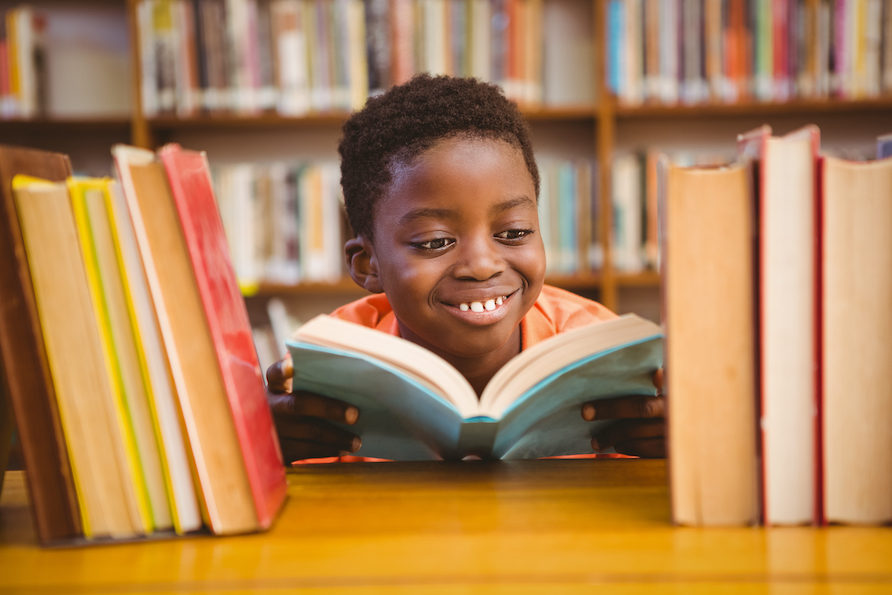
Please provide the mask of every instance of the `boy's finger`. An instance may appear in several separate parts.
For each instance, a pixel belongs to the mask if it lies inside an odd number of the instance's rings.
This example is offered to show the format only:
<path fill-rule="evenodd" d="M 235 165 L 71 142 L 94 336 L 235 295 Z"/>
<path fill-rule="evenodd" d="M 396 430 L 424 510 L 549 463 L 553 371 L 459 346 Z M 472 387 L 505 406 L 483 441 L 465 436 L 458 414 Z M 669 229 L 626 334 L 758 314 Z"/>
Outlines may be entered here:
<path fill-rule="evenodd" d="M 294 440 L 308 441 L 325 445 L 340 451 L 356 452 L 361 447 L 361 439 L 353 434 L 324 421 L 314 418 L 305 417 L 296 419 L 281 417 L 275 419 L 276 426 L 279 436 Z"/>
<path fill-rule="evenodd" d="M 665 458 L 666 454 L 665 440 L 662 438 L 653 438 L 649 439 L 635 440 L 618 443 L 614 446 L 617 453 L 645 458 Z"/>
<path fill-rule="evenodd" d="M 268 399 L 275 414 L 290 416 L 303 416 L 319 418 L 353 425 L 359 417 L 359 412 L 357 408 L 341 401 L 308 392 L 300 391 L 295 393 L 284 395 L 273 395 Z"/>
<path fill-rule="evenodd" d="M 587 421 L 613 419 L 627 419 L 660 418 L 665 416 L 665 398 L 661 395 L 638 395 L 634 396 L 605 399 L 585 404 L 582 409 L 582 417 Z"/>
<path fill-rule="evenodd" d="M 292 360 L 290 354 L 286 354 L 282 359 L 276 362 L 269 367 L 266 374 L 268 387 L 271 392 L 278 393 L 290 393 L 292 388 L 293 366 Z"/>
<path fill-rule="evenodd" d="M 662 392 L 664 380 L 664 373 L 663 368 L 658 368 L 654 373 L 652 379 L 654 385 L 656 389 L 660 392 Z"/>
<path fill-rule="evenodd" d="M 601 451 L 626 441 L 656 438 L 663 438 L 665 434 L 665 424 L 663 419 L 646 419 L 622 420 L 605 428 L 592 439 L 592 446 L 594 450 Z"/>

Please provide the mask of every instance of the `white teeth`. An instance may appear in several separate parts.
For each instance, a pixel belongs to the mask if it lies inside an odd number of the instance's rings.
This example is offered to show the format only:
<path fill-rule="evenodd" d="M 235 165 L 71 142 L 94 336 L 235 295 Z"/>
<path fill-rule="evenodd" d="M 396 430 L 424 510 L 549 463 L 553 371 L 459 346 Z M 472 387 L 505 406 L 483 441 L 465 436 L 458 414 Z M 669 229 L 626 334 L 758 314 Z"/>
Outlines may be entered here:
<path fill-rule="evenodd" d="M 467 303 L 459 303 L 459 309 L 464 312 L 471 310 L 476 313 L 487 311 L 492 311 L 503 304 L 507 298 L 504 296 L 500 296 L 494 299 L 490 299 L 483 302 L 478 301 Z"/>

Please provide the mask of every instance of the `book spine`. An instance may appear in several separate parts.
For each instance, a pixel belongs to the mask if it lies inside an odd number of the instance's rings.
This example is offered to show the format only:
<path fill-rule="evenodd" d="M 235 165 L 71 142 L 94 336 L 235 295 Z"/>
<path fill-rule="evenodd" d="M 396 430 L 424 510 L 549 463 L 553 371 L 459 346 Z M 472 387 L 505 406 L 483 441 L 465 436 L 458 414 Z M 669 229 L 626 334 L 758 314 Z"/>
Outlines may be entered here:
<path fill-rule="evenodd" d="M 72 469 L 62 429 L 59 408 L 50 370 L 19 218 L 11 192 L 0 191 L 0 330 L 0 364 L 7 384 L 8 396 L 15 415 L 18 435 L 26 470 L 26 479 L 38 536 L 43 543 L 75 537 L 81 534 L 82 528 Z M 0 178 L 4 188 L 11 188 L 11 177 L 18 172 L 61 182 L 71 172 L 67 157 L 22 149 L 0 148 Z"/>
<path fill-rule="evenodd" d="M 369 0 L 364 3 L 365 9 L 365 23 L 367 47 L 368 77 L 369 95 L 378 95 L 389 89 L 392 84 L 391 67 L 391 45 L 392 41 L 389 28 L 390 18 L 390 0 Z"/>
<path fill-rule="evenodd" d="M 69 193 L 83 259 L 95 321 L 104 359 L 104 371 L 107 375 L 114 404 L 109 408 L 116 415 L 111 423 L 114 427 L 115 438 L 123 447 L 124 459 L 118 461 L 127 497 L 126 501 L 131 517 L 141 533 L 152 533 L 155 527 L 149 499 L 148 488 L 139 455 L 139 448 L 133 430 L 133 418 L 127 403 L 120 365 L 105 290 L 108 281 L 102 278 L 88 211 L 86 193 L 96 191 L 95 186 L 87 189 L 86 184 L 71 179 L 68 183 Z"/>

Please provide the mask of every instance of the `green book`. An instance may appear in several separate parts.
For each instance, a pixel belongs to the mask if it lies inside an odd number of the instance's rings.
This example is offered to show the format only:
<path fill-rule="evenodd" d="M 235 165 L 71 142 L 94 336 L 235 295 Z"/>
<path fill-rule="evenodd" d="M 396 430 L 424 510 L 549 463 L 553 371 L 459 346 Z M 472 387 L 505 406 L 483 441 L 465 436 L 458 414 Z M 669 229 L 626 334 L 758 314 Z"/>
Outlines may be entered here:
<path fill-rule="evenodd" d="M 294 390 L 310 391 L 351 403 L 361 411 L 356 425 L 344 427 L 362 438 L 362 446 L 357 455 L 399 460 L 459 459 L 472 454 L 487 459 L 511 459 L 591 453 L 591 438 L 611 421 L 586 422 L 581 416 L 581 405 L 594 400 L 619 396 L 656 394 L 651 374 L 663 365 L 662 329 L 657 325 L 632 314 L 562 333 L 537 344 L 512 359 L 493 377 L 479 398 L 465 378 L 443 358 L 404 339 L 323 314 L 302 326 L 287 344 L 294 363 Z"/>

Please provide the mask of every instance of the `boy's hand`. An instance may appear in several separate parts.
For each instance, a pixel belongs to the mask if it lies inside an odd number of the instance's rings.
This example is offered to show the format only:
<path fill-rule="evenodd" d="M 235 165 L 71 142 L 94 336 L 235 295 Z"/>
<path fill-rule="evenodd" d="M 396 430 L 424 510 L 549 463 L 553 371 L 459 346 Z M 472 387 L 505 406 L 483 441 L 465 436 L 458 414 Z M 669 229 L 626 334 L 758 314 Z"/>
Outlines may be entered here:
<path fill-rule="evenodd" d="M 599 452 L 612 446 L 618 453 L 649 458 L 662 458 L 666 456 L 665 435 L 665 397 L 661 394 L 663 382 L 663 370 L 658 368 L 653 377 L 653 382 L 658 391 L 657 396 L 635 396 L 607 399 L 585 404 L 582 409 L 582 417 L 587 421 L 610 419 L 621 420 L 601 431 L 592 441 L 592 449 Z"/>
<path fill-rule="evenodd" d="M 360 438 L 326 421 L 336 421 L 352 425 L 358 418 L 359 413 L 357 408 L 338 400 L 303 391 L 292 393 L 293 364 L 289 354 L 267 369 L 268 392 L 267 396 L 279 437 L 284 460 L 289 464 L 293 461 L 302 459 L 335 456 L 356 452 L 361 446 Z"/>

